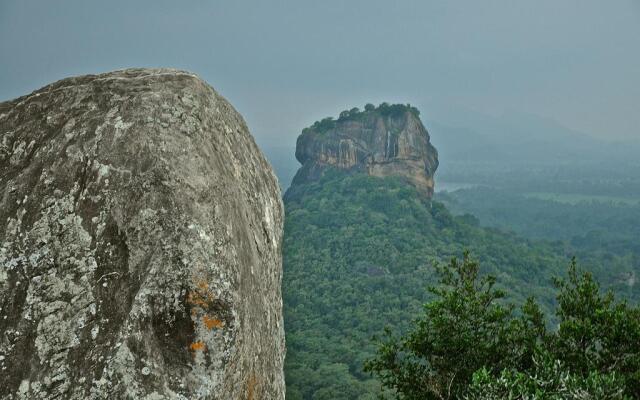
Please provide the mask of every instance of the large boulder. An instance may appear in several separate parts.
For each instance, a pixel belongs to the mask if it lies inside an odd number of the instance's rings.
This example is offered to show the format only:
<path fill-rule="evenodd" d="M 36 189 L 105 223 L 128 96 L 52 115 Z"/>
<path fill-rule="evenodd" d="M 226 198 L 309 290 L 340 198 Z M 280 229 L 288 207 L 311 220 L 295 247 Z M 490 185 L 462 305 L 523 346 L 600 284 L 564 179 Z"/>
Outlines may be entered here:
<path fill-rule="evenodd" d="M 328 170 L 335 169 L 350 173 L 362 173 L 379 177 L 396 176 L 404 179 L 430 198 L 434 191 L 434 175 L 438 165 L 438 153 L 430 142 L 430 136 L 420 120 L 418 110 L 413 107 L 398 104 L 390 106 L 384 103 L 377 108 L 369 107 L 361 112 L 356 109 L 343 112 L 338 120 L 327 119 L 317 122 L 304 130 L 297 140 L 296 157 L 302 166 L 294 178 L 287 196 L 295 195 L 298 186 L 320 179 Z"/>
<path fill-rule="evenodd" d="M 66 79 L 0 106 L 0 399 L 284 399 L 283 359 L 285 355 L 281 291 L 281 248 L 283 212 L 277 181 L 239 114 L 207 84 L 191 73 L 168 69 L 134 69 Z"/>

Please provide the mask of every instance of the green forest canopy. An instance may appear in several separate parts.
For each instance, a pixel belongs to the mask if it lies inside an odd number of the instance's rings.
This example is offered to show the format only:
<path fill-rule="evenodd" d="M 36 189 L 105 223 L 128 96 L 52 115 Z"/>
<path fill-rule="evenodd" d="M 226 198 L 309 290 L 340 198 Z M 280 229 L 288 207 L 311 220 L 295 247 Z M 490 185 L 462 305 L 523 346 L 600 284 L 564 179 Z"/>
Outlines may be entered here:
<path fill-rule="evenodd" d="M 383 102 L 377 107 L 370 103 L 366 104 L 363 111 L 360 110 L 356 107 L 349 110 L 345 110 L 340 113 L 337 120 L 332 117 L 327 117 L 312 124 L 310 128 L 304 128 L 303 133 L 307 130 L 312 130 L 318 133 L 323 133 L 335 128 L 339 122 L 362 120 L 374 114 L 380 115 L 384 117 L 398 118 L 408 111 L 417 117 L 419 117 L 420 113 L 418 109 L 408 104 L 390 104 Z"/>
<path fill-rule="evenodd" d="M 481 227 L 477 218 L 470 215 L 454 216 L 441 204 L 425 198 L 398 178 L 378 178 L 330 171 L 319 181 L 297 188 L 295 196 L 288 197 L 286 204 L 283 292 L 288 352 L 285 365 L 288 399 L 373 399 L 380 391 L 380 383 L 362 370 L 363 361 L 376 354 L 371 338 L 389 325 L 398 333 L 405 332 L 430 297 L 424 288 L 435 281 L 434 263 L 462 255 L 466 248 L 471 251 L 483 267 L 482 273 L 496 275 L 498 288 L 509 292 L 508 301 L 522 305 L 531 294 L 540 302 L 540 307 L 548 318 L 553 317 L 555 298 L 552 278 L 563 274 L 572 255 L 564 242 L 530 240 L 498 229 Z M 596 274 L 606 289 L 618 284 L 619 271 L 617 263 L 610 268 L 603 268 Z M 608 259 L 602 258 L 599 263 L 608 267 Z"/>

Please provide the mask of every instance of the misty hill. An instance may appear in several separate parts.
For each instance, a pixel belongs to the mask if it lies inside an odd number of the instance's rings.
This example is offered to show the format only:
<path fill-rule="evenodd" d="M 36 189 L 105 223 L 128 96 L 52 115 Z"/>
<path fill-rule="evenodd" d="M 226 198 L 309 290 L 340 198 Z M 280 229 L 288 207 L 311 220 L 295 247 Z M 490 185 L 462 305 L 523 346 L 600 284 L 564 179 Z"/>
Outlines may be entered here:
<path fill-rule="evenodd" d="M 447 193 L 437 193 L 437 200 L 443 202 L 454 215 L 472 214 L 478 218 L 481 226 L 497 228 L 531 239 L 561 241 L 567 253 L 576 255 L 583 267 L 600 276 L 618 296 L 625 296 L 634 301 L 640 300 L 640 286 L 638 280 L 640 267 L 640 199 L 620 199 L 613 197 L 592 198 L 588 200 L 589 196 L 556 196 L 549 198 L 523 195 L 489 187 L 475 187 Z"/>
<path fill-rule="evenodd" d="M 454 122 L 440 123 L 431 121 L 430 126 L 433 131 L 438 133 L 436 143 L 442 148 L 443 158 L 453 162 L 462 161 L 537 165 L 552 164 L 612 162 L 612 154 L 620 161 L 636 161 L 638 144 L 607 142 L 566 127 L 554 120 L 520 112 L 508 112 L 497 118 L 475 113 L 468 113 Z"/>
<path fill-rule="evenodd" d="M 497 118 L 470 113 L 452 124 L 428 123 L 443 160 L 438 176 L 441 181 L 474 183 L 505 188 L 522 192 L 554 192 L 608 195 L 640 196 L 640 164 L 637 157 L 640 152 L 640 143 L 630 142 L 609 142 L 589 136 L 563 126 L 554 121 L 523 113 L 509 113 Z"/>

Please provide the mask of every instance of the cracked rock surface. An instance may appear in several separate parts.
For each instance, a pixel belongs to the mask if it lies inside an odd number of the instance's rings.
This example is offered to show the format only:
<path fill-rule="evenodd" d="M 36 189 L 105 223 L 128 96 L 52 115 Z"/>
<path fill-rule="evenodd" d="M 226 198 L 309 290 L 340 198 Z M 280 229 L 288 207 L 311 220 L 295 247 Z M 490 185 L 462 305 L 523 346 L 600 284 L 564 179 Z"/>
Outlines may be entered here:
<path fill-rule="evenodd" d="M 65 79 L 17 99 L 0 104 L 0 399 L 284 399 L 283 359 L 285 355 L 281 291 L 281 248 L 283 212 L 277 181 L 240 116 L 225 99 L 192 73 L 167 69 L 133 69 Z"/>

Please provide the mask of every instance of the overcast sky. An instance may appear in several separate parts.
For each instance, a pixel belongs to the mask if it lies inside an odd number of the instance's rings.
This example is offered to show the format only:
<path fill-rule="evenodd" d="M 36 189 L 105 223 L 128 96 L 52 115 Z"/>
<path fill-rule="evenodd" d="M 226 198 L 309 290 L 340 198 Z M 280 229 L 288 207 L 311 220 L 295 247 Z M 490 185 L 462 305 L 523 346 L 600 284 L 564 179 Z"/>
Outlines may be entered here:
<path fill-rule="evenodd" d="M 640 137 L 640 0 L 604 0 L 459 1 L 395 0 L 185 1 L 100 1 L 0 0 L 0 100 L 12 99 L 63 77 L 137 66 L 162 66 L 182 68 L 198 73 L 241 111 L 258 141 L 264 144 L 292 143 L 302 128 L 315 120 L 367 102 L 409 102 L 418 106 L 426 118 L 454 125 L 465 111 L 494 115 L 514 111 L 530 113 L 557 120 L 564 125 L 589 134 L 612 139 L 628 139 Z"/>

